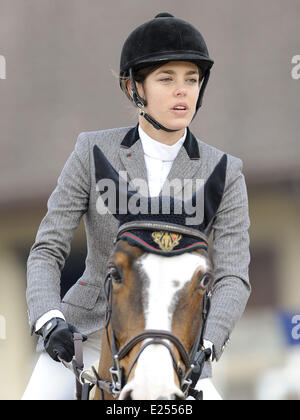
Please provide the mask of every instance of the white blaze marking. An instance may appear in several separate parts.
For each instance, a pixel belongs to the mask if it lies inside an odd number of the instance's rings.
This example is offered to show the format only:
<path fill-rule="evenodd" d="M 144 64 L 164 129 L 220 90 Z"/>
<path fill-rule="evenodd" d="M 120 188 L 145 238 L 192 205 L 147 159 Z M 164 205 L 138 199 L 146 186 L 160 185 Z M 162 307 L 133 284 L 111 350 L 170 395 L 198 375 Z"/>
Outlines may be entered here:
<path fill-rule="evenodd" d="M 203 269 L 206 269 L 206 259 L 202 256 L 191 254 L 184 254 L 174 257 L 169 258 L 152 254 L 148 254 L 142 262 L 142 266 L 149 279 L 149 285 L 147 295 L 147 301 L 148 305 L 145 309 L 145 329 L 163 329 L 171 331 L 172 313 L 170 310 L 171 304 L 173 306 L 175 294 L 185 286 L 191 279 L 197 267 L 204 263 Z"/>

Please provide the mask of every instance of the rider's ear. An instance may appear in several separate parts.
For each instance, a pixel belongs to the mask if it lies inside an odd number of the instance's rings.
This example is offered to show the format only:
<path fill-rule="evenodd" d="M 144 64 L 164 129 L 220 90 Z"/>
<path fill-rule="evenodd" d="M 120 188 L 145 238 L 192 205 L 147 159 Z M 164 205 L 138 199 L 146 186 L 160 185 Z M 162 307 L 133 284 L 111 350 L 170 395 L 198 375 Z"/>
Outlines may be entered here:
<path fill-rule="evenodd" d="M 126 87 L 128 94 L 128 96 L 129 94 L 132 99 L 133 97 L 131 86 L 131 82 L 129 78 L 126 82 Z"/>
<path fill-rule="evenodd" d="M 144 99 L 145 99 L 145 93 L 143 84 L 136 81 L 135 82 L 136 88 L 140 97 Z M 128 94 L 131 98 L 133 98 L 133 94 L 132 85 L 130 78 L 126 81 L 126 87 Z"/>

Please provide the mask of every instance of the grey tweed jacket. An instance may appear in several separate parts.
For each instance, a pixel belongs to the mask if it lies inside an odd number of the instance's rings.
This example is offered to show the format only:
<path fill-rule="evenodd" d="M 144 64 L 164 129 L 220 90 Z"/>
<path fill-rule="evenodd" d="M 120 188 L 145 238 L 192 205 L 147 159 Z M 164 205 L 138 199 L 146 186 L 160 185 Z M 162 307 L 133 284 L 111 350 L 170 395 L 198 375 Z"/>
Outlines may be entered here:
<path fill-rule="evenodd" d="M 88 334 L 102 328 L 105 310 L 103 286 L 108 261 L 119 224 L 111 214 L 99 215 L 96 210 L 96 204 L 99 194 L 96 189 L 93 147 L 97 145 L 117 171 L 127 171 L 128 179 L 140 178 L 148 181 L 142 146 L 137 134 L 137 128 L 127 127 L 101 131 L 84 132 L 79 135 L 74 150 L 67 161 L 58 179 L 57 185 L 48 201 L 48 210 L 40 225 L 35 242 L 31 248 L 27 264 L 27 297 L 29 320 L 32 332 L 37 319 L 50 310 L 57 309 L 63 313 L 67 321 L 75 326 L 83 333 Z M 248 276 L 248 267 L 250 262 L 248 229 L 249 224 L 247 190 L 242 172 L 242 160 L 227 154 L 226 180 L 223 197 L 215 218 L 207 228 L 206 235 L 212 234 L 212 253 L 215 280 L 211 308 L 206 331 L 205 338 L 214 343 L 217 361 L 219 359 L 234 327 L 244 310 L 251 291 Z M 190 135 L 179 152 L 168 175 L 168 179 L 207 179 L 224 153 Z M 83 274 L 61 300 L 60 295 L 61 271 L 70 252 L 70 246 L 73 235 L 83 216 L 87 241 L 86 267 Z M 211 376 L 210 369 L 206 369 L 202 376 Z"/>

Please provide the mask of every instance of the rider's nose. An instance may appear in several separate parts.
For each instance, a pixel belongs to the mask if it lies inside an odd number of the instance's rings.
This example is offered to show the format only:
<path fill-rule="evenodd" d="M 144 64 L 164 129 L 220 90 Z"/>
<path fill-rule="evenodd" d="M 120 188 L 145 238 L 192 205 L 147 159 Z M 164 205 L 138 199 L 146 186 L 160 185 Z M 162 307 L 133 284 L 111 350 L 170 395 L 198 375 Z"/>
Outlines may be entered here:
<path fill-rule="evenodd" d="M 174 96 L 177 97 L 185 97 L 186 95 L 186 89 L 181 87 L 177 88 L 174 92 Z"/>

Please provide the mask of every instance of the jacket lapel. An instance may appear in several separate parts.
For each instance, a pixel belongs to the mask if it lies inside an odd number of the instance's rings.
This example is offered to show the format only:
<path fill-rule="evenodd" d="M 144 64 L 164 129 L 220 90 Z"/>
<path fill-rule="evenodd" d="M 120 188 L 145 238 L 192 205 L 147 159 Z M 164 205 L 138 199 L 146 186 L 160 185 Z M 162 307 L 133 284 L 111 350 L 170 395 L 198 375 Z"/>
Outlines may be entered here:
<path fill-rule="evenodd" d="M 194 179 L 195 174 L 199 168 L 199 163 L 200 157 L 198 143 L 196 139 L 190 131 L 191 130 L 187 129 L 187 135 L 185 141 L 176 158 L 174 161 L 166 181 L 163 187 L 166 187 L 167 182 L 174 184 L 174 196 L 180 195 L 178 198 L 181 198 L 182 194 L 182 189 L 188 185 L 192 185 L 190 180 Z"/>

